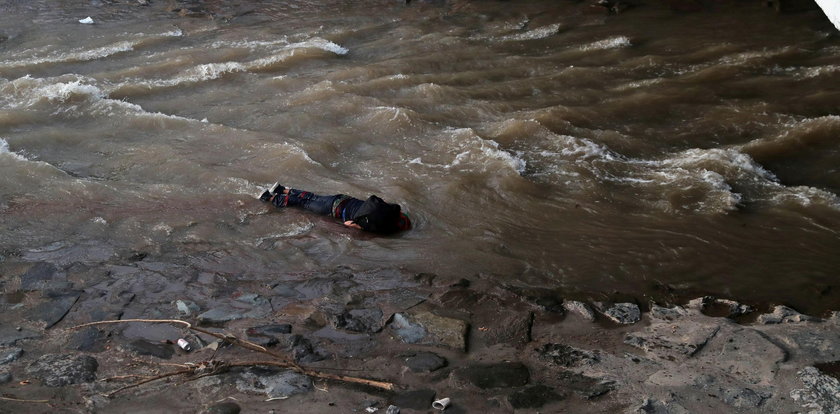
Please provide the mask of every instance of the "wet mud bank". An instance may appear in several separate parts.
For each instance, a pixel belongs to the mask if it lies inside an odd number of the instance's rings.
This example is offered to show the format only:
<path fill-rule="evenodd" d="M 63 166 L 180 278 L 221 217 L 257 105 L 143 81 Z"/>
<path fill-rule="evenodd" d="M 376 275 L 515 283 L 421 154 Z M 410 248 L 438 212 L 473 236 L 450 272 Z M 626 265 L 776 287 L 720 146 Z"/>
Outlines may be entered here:
<path fill-rule="evenodd" d="M 390 268 L 370 269 L 334 268 L 329 270 L 289 273 L 278 270 L 218 271 L 219 266 L 231 258 L 217 252 L 164 261 L 142 254 L 120 259 L 97 260 L 105 247 L 56 249 L 36 262 L 12 257 L 0 262 L 3 271 L 0 325 L 0 412 L 322 412 L 435 412 L 434 402 L 449 412 L 615 412 L 638 413 L 725 412 L 836 412 L 840 407 L 840 385 L 836 368 L 840 359 L 840 314 L 812 317 L 780 305 L 765 314 L 735 301 L 706 297 L 679 304 L 638 304 L 565 300 L 548 290 L 498 283 L 476 274 L 457 278 Z M 389 389 L 308 375 L 260 362 L 280 360 L 174 323 L 131 322 L 75 328 L 88 322 L 135 319 L 181 319 L 205 331 L 248 341 L 313 372 L 364 378 L 394 385 Z M 163 378 L 165 374 L 186 369 L 191 373 Z M 751 314 L 750 323 L 738 322 Z"/>

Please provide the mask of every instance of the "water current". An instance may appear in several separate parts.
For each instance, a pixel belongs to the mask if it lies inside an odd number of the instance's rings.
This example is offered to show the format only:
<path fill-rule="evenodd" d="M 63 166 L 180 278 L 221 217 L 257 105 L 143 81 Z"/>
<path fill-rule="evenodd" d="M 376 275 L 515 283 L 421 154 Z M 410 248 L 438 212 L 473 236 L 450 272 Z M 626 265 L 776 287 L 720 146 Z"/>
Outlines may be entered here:
<path fill-rule="evenodd" d="M 840 146 L 840 35 L 820 10 L 778 15 L 754 2 L 717 2 L 697 13 L 677 13 L 656 0 L 614 16 L 587 13 L 588 4 L 569 1 L 484 1 L 444 3 L 310 0 L 189 3 L 205 8 L 189 18 L 171 10 L 176 2 L 154 1 L 146 8 L 135 1 L 20 1 L 0 0 L 0 219 L 3 260 L 37 260 L 69 246 L 110 246 L 115 256 L 129 252 L 172 260 L 217 258 L 218 271 L 241 276 L 250 272 L 301 271 L 346 265 L 364 269 L 390 266 L 469 278 L 479 274 L 505 284 L 548 288 L 598 300 L 621 294 L 637 298 L 706 293 L 747 301 L 785 303 L 810 312 L 840 307 Z M 260 203 L 254 196 L 277 180 L 288 186 L 324 193 L 376 194 L 402 205 L 415 221 L 415 230 L 393 237 L 372 237 L 303 211 L 277 210 Z"/>

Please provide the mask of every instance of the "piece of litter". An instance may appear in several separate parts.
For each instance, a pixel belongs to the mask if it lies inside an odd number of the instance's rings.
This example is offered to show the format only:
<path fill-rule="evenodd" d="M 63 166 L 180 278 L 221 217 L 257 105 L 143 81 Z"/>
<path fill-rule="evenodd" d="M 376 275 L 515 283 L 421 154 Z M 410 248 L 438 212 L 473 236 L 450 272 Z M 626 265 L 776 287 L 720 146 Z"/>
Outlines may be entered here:
<path fill-rule="evenodd" d="M 89 16 L 85 18 L 80 20 L 79 19 L 79 23 L 84 24 L 94 24 L 94 23 L 93 19 Z"/>
<path fill-rule="evenodd" d="M 265 400 L 265 402 L 269 402 L 277 400 L 284 400 L 289 398 L 289 396 L 282 396 L 280 397 L 272 397 Z"/>

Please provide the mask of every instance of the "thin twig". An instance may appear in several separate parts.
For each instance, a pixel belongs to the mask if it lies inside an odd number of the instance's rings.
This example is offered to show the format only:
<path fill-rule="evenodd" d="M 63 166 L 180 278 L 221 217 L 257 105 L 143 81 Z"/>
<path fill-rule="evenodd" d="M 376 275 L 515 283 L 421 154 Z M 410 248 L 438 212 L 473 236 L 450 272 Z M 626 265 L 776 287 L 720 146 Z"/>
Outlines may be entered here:
<path fill-rule="evenodd" d="M 111 392 L 105 395 L 109 398 L 118 393 L 124 390 L 136 387 L 150 382 L 169 377 L 186 374 L 192 372 L 191 370 L 179 370 L 149 378 L 120 388 Z"/>
<path fill-rule="evenodd" d="M 6 397 L 0 396 L 0 400 L 10 401 L 17 402 L 38 403 L 48 403 L 51 401 L 47 400 L 35 400 L 21 399 L 9 397 Z"/>

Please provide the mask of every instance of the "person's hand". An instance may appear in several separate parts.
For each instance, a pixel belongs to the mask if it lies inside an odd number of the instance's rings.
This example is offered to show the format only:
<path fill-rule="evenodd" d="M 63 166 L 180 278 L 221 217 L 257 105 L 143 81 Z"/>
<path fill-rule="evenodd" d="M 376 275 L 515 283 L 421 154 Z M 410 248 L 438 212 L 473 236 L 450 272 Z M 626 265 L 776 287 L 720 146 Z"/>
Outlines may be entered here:
<path fill-rule="evenodd" d="M 348 227 L 362 230 L 361 226 L 360 226 L 351 220 L 349 221 L 345 221 L 343 224 Z"/>

